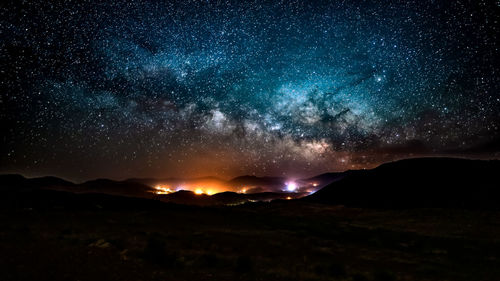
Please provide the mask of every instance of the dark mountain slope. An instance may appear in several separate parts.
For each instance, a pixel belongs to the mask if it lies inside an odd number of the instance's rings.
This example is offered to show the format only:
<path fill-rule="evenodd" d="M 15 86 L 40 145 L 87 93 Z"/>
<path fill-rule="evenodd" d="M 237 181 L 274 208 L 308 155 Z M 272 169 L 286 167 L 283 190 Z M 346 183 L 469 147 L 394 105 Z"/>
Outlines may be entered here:
<path fill-rule="evenodd" d="M 17 174 L 6 174 L 4 175 L 0 175 L 0 190 L 27 190 L 43 188 L 62 187 L 72 187 L 76 185 L 71 182 L 52 176 L 48 176 L 36 178 L 31 178 L 29 179 Z"/>
<path fill-rule="evenodd" d="M 153 188 L 147 185 L 139 183 L 123 181 L 115 181 L 107 179 L 95 179 L 97 180 L 88 181 L 80 184 L 73 190 L 79 192 L 83 192 L 90 193 L 88 192 L 122 195 L 140 197 L 144 197 L 148 198 L 152 197 Z"/>
<path fill-rule="evenodd" d="M 420 158 L 418 159 L 410 159 L 384 164 L 372 170 L 347 171 L 344 178 L 325 187 L 314 194 L 303 199 L 304 201 L 362 207 L 400 208 L 415 207 L 441 207 L 496 208 L 500 207 L 500 202 L 498 194 L 500 189 L 500 160 L 489 161 L 446 158 Z"/>
<path fill-rule="evenodd" d="M 5 175 L 0 175 L 0 190 L 5 191 L 27 191 L 43 189 L 48 189 L 62 191 L 67 191 L 81 193 L 100 193 L 107 194 L 149 198 L 153 196 L 152 194 L 153 190 L 151 187 L 139 183 L 127 182 L 122 182 L 105 179 L 99 179 L 85 182 L 81 184 L 77 184 L 55 177 L 50 176 L 35 178 L 26 178 L 21 175 L 11 174 L 7 174 Z"/>
<path fill-rule="evenodd" d="M 306 179 L 301 180 L 308 183 L 312 182 L 316 184 L 318 188 L 322 188 L 327 185 L 331 183 L 335 182 L 343 178 L 346 174 L 345 172 L 337 172 L 333 173 L 325 173 Z"/>

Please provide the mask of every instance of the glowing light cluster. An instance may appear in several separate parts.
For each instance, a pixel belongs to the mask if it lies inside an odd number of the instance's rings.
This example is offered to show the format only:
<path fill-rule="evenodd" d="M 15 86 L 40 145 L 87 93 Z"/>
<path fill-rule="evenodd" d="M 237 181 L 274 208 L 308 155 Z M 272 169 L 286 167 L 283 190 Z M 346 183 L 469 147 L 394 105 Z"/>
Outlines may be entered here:
<path fill-rule="evenodd" d="M 207 195 L 212 195 L 216 193 L 215 191 L 210 189 L 196 188 L 194 191 L 195 194 L 198 195 L 206 194 Z"/>
<path fill-rule="evenodd" d="M 197 195 L 201 195 L 203 194 L 208 195 L 212 195 L 221 192 L 227 191 L 231 191 L 236 190 L 232 187 L 221 183 L 216 181 L 204 180 L 187 180 L 183 181 L 173 180 L 164 180 L 166 181 L 156 183 L 153 187 L 154 188 L 152 192 L 156 194 L 160 194 L 164 195 L 180 191 L 191 191 Z"/>
<path fill-rule="evenodd" d="M 177 191 L 178 190 L 173 190 L 169 187 L 164 185 L 157 185 L 153 188 L 155 189 L 154 193 L 157 194 L 169 194 Z"/>
<path fill-rule="evenodd" d="M 156 184 L 152 192 L 159 195 L 165 195 L 184 190 L 193 192 L 196 195 L 208 195 L 210 196 L 217 193 L 228 191 L 236 192 L 242 194 L 246 194 L 250 191 L 252 193 L 251 189 L 255 186 L 247 186 L 233 187 L 223 184 L 206 181 L 200 181 L 195 183 L 181 182 L 173 182 L 165 182 Z M 290 180 L 284 183 L 284 187 L 280 190 L 283 192 L 290 193 L 296 193 L 290 197 L 295 198 L 305 192 L 313 193 L 313 192 L 317 191 L 317 186 L 319 186 L 317 182 L 305 182 L 298 180 Z"/>
<path fill-rule="evenodd" d="M 286 185 L 286 190 L 290 192 L 295 192 L 298 186 L 295 182 L 291 181 L 293 182 L 287 182 Z"/>

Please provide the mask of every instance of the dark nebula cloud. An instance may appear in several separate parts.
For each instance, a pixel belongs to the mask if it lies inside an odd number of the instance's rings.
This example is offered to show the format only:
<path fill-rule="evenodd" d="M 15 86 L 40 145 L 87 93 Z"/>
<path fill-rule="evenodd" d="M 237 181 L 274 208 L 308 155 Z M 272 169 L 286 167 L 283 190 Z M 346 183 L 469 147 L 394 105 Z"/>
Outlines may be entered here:
<path fill-rule="evenodd" d="M 500 8 L 498 1 L 385 1 L 379 4 L 369 1 L 245 1 L 69 1 L 13 1 L 2 6 L 0 55 L 2 59 L 1 82 L 1 171 L 31 174 L 52 174 L 72 178 L 150 176 L 156 177 L 213 175 L 227 177 L 243 174 L 311 175 L 319 172 L 369 167 L 388 160 L 413 156 L 451 154 L 468 157 L 499 157 L 500 84 L 499 35 Z"/>

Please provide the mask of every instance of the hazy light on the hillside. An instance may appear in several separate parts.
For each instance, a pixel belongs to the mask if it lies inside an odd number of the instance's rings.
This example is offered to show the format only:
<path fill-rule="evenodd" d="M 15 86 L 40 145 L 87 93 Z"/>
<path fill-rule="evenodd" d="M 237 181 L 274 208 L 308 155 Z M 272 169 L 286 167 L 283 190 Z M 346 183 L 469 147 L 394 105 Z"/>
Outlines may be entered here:
<path fill-rule="evenodd" d="M 174 190 L 170 189 L 170 187 L 163 185 L 157 185 L 153 188 L 155 189 L 154 193 L 159 194 L 169 194 L 174 192 L 177 190 Z"/>
<path fill-rule="evenodd" d="M 290 192 L 292 192 L 296 191 L 297 187 L 297 184 L 294 182 L 287 182 L 286 185 L 286 190 Z"/>

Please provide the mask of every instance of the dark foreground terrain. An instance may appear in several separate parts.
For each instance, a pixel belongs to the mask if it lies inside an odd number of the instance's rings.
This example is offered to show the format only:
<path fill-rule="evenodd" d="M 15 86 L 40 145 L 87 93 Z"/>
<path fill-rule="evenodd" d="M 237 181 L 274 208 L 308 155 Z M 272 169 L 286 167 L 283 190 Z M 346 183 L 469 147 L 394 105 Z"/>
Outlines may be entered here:
<path fill-rule="evenodd" d="M 201 207 L 176 205 L 150 200 L 91 194 L 77 194 L 45 190 L 21 192 L 5 192 L 1 198 L 0 225 L 0 280 L 277 280 L 500 280 L 500 212 L 493 210 L 469 210 L 426 208 L 390 210 L 351 208 L 291 200 L 268 203 L 254 203 L 231 207 Z"/>
<path fill-rule="evenodd" d="M 18 175 L 0 176 L 0 280 L 298 280 L 350 280 L 354 281 L 427 280 L 500 280 L 500 238 L 499 161 L 478 161 L 443 158 L 425 158 L 399 161 L 382 165 L 372 170 L 350 171 L 335 175 L 336 180 L 310 196 L 295 200 L 280 200 L 233 205 L 243 199 L 242 194 L 228 193 L 202 197 L 184 192 L 173 193 L 168 198 L 189 204 L 183 205 L 164 202 L 166 197 L 144 198 L 150 187 L 141 184 L 103 180 L 77 185 L 54 177 L 27 179 Z M 247 195 L 255 199 L 269 199 L 269 193 Z M 133 197 L 122 197 L 118 193 Z"/>

